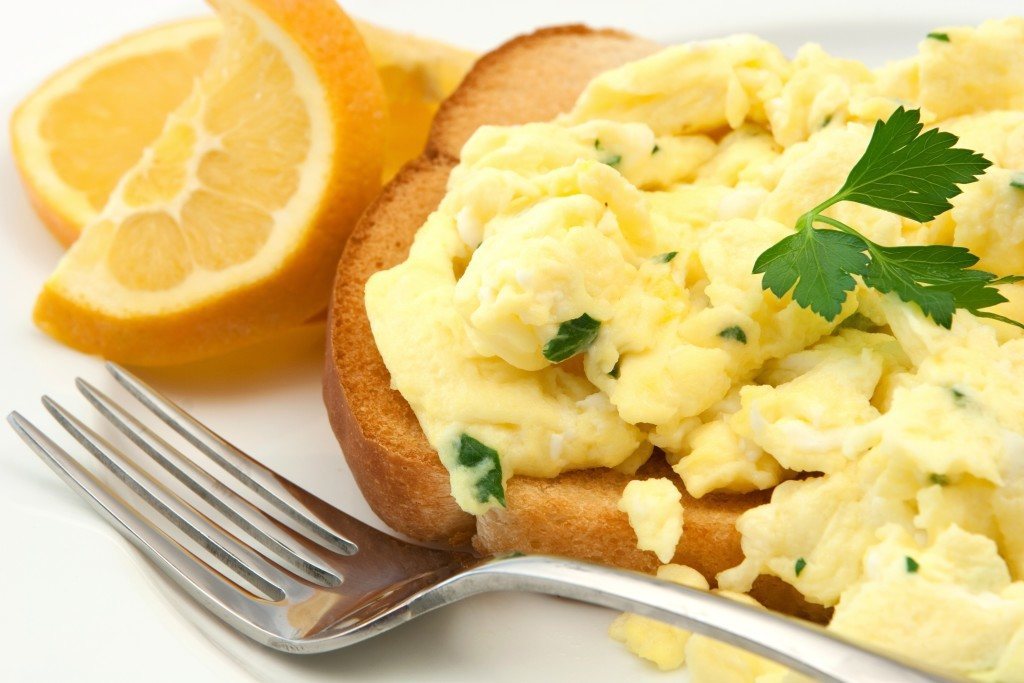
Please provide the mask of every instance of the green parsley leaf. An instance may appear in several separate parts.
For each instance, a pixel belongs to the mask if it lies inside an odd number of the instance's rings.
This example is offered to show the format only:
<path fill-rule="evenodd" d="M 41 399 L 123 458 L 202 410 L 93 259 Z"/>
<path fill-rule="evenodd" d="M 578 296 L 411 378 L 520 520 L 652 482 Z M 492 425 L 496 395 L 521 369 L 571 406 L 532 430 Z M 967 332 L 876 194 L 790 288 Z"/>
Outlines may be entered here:
<path fill-rule="evenodd" d="M 949 478 L 947 475 L 939 473 L 930 473 L 928 477 L 929 482 L 934 485 L 945 486 L 949 484 Z"/>
<path fill-rule="evenodd" d="M 547 342 L 542 351 L 545 358 L 554 363 L 561 362 L 587 349 L 596 340 L 601 323 L 587 314 L 584 314 L 578 318 L 560 323 L 556 336 Z"/>
<path fill-rule="evenodd" d="M 915 559 L 910 556 L 905 556 L 906 566 L 906 571 L 909 573 L 917 573 L 920 567 L 919 563 Z"/>
<path fill-rule="evenodd" d="M 889 247 L 871 244 L 871 264 L 864 276 L 865 284 L 884 293 L 894 292 L 904 301 L 918 304 L 924 313 L 944 328 L 951 328 L 954 309 L 964 309 L 980 317 L 992 317 L 997 315 L 979 310 L 1008 301 L 993 285 L 1021 280 L 1017 275 L 999 278 L 988 272 L 969 269 L 979 260 L 965 248 L 941 245 Z M 1018 326 L 1023 326 L 999 315 L 997 318 Z"/>
<path fill-rule="evenodd" d="M 863 278 L 866 285 L 884 293 L 895 292 L 903 301 L 917 303 L 925 314 L 947 330 L 951 325 L 954 308 L 977 309 L 1006 301 L 995 289 L 983 285 L 996 277 L 983 271 L 967 270 L 979 260 L 965 248 L 941 245 L 888 247 L 872 245 L 871 262 Z"/>
<path fill-rule="evenodd" d="M 856 284 L 852 275 L 865 273 L 870 262 L 864 252 L 867 247 L 862 238 L 839 231 L 807 228 L 785 238 L 761 254 L 756 261 L 753 270 L 755 274 L 763 273 L 762 286 L 781 298 L 793 288 L 793 297 L 801 306 L 808 307 L 828 320 L 832 320 L 839 314 L 848 292 L 852 291 Z"/>
<path fill-rule="evenodd" d="M 474 438 L 464 433 L 460 435 L 458 446 L 457 464 L 468 469 L 479 470 L 475 485 L 475 496 L 480 503 L 487 503 L 492 499 L 502 506 L 506 506 L 505 495 L 502 482 L 502 470 L 498 452 Z"/>
<path fill-rule="evenodd" d="M 986 311 L 972 310 L 974 311 L 970 311 L 974 316 L 996 320 L 1004 323 L 1024 329 L 1024 325 L 1017 321 L 1001 315 Z"/>
<path fill-rule="evenodd" d="M 747 337 L 744 331 L 741 327 L 735 325 L 733 326 L 727 327 L 718 333 L 718 336 L 725 339 L 733 340 L 743 344 L 747 344 Z"/>
<path fill-rule="evenodd" d="M 794 568 L 796 577 L 799 577 L 807 565 L 806 561 L 802 556 L 796 560 Z"/>
<path fill-rule="evenodd" d="M 927 38 L 935 40 L 942 42 L 950 42 L 950 38 L 948 34 L 943 32 L 931 32 L 927 34 Z"/>
<path fill-rule="evenodd" d="M 651 155 L 657 154 L 660 150 L 660 146 L 656 143 L 652 146 Z"/>
<path fill-rule="evenodd" d="M 916 304 L 936 323 L 949 329 L 956 308 L 1024 328 L 1020 323 L 982 309 L 1006 302 L 995 286 L 1022 280 L 1021 276 L 999 276 L 972 268 L 979 260 L 965 248 L 941 245 L 886 247 L 873 242 L 851 227 L 822 213 L 837 202 L 851 201 L 920 221 L 929 221 L 952 206 L 948 200 L 962 192 L 959 186 L 975 181 L 991 163 L 975 151 L 953 147 L 959 138 L 933 128 L 923 132 L 919 111 L 899 108 L 885 121 L 877 122 L 867 148 L 837 193 L 797 219 L 796 231 L 759 255 L 752 272 L 763 275 L 762 287 L 780 297 L 792 290 L 794 301 L 831 321 L 839 314 L 849 292 L 855 288 L 854 276 L 861 276 L 865 285 L 884 293 L 894 293 L 903 301 Z M 815 223 L 823 223 L 835 229 L 815 228 Z"/>
<path fill-rule="evenodd" d="M 669 263 L 678 255 L 678 251 L 671 251 L 665 253 L 654 256 L 652 260 L 658 263 Z"/>
<path fill-rule="evenodd" d="M 948 200 L 962 192 L 958 185 L 973 182 L 992 164 L 981 155 L 968 149 L 955 148 L 958 138 L 953 134 L 932 128 L 922 133 L 919 110 L 906 110 L 901 106 L 885 122 L 877 121 L 867 148 L 836 195 L 825 204 L 829 205 L 846 200 L 885 210 L 921 222 L 929 221 L 953 207 Z"/>
<path fill-rule="evenodd" d="M 1010 184 L 1012 188 L 1019 189 L 1024 189 L 1024 172 L 1016 172 L 1011 177 Z"/>

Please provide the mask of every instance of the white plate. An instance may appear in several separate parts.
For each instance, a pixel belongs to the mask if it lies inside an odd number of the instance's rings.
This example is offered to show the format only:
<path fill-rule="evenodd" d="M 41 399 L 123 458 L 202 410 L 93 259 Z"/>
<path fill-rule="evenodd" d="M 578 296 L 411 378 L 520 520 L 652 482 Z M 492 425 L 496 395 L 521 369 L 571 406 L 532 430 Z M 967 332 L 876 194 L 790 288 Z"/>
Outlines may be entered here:
<path fill-rule="evenodd" d="M 303 658 L 278 654 L 250 643 L 195 608 L 55 477 L 5 428 L 0 426 L 0 587 L 4 600 L 0 620 L 0 681 L 181 681 L 230 683 L 248 681 L 516 681 L 528 676 L 562 681 L 665 680 L 653 669 L 630 656 L 604 635 L 612 613 L 563 601 L 523 595 L 484 596 L 428 616 L 347 652 Z M 1014 0 L 829 3 L 817 2 L 557 2 L 534 0 L 474 3 L 352 0 L 344 4 L 354 15 L 483 50 L 513 35 L 543 24 L 577 22 L 625 28 L 667 42 L 753 31 L 792 51 L 803 42 L 818 41 L 832 52 L 876 64 L 911 53 L 927 31 L 942 24 L 970 23 L 1015 12 Z M 322 328 L 312 327 L 217 361 L 184 368 L 140 373 L 229 438 L 296 482 L 360 518 L 379 525 L 355 487 L 328 426 L 320 399 L 319 378 Z M 4 289 L 0 305 L 0 410 L 17 409 L 46 427 L 53 427 L 37 402 L 45 391 L 78 409 L 85 406 L 72 390 L 72 378 L 80 374 L 106 389 L 113 388 L 98 361 L 57 346 L 29 323 L 34 293 L 62 252 L 32 213 L 22 195 L 5 139 L 0 145 L 0 272 Z M 36 0 L 0 8 L 0 112 L 6 121 L 14 104 L 41 78 L 74 57 L 124 33 L 163 20 L 206 12 L 199 0 Z"/>

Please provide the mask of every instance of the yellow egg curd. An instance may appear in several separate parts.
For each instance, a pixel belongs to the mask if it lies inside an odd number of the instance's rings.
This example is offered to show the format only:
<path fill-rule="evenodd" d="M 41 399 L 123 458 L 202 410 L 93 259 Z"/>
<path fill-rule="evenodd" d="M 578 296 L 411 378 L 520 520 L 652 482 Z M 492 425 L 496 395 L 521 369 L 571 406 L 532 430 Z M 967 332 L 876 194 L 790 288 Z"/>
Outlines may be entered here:
<path fill-rule="evenodd" d="M 739 522 L 745 561 L 717 577 L 721 588 L 741 594 L 765 573 L 789 582 L 810 601 L 835 608 L 830 629 L 984 681 L 1024 682 L 1024 340 L 1016 328 L 959 311 L 949 331 L 925 319 L 917 307 L 859 286 L 833 322 L 763 289 L 752 265 L 761 252 L 792 232 L 796 218 L 835 193 L 868 144 L 873 124 L 901 105 L 920 109 L 925 126 L 945 128 L 995 164 L 978 182 L 966 186 L 950 211 L 925 224 L 847 201 L 827 212 L 884 245 L 951 244 L 969 247 L 984 269 L 1001 275 L 1024 271 L 1024 113 L 1024 20 L 1010 19 L 970 28 L 945 28 L 922 42 L 917 56 L 874 70 L 808 45 L 789 60 L 774 46 L 749 35 L 670 48 L 594 78 L 571 111 L 552 122 L 479 129 L 466 144 L 443 201 L 419 231 L 406 262 L 370 278 L 365 299 L 375 339 L 393 380 L 452 475 L 452 493 L 461 507 L 477 515 L 503 503 L 502 483 L 514 474 L 551 478 L 566 470 L 605 467 L 632 473 L 650 457 L 666 457 L 690 495 L 775 488 L 770 503 L 746 512 Z M 643 621 L 622 620 L 615 635 L 665 668 L 689 659 L 696 681 L 778 681 L 798 679 L 760 660 L 719 653 L 723 646 Z M 684 523 L 678 494 L 668 479 L 629 485 L 620 506 L 638 532 L 640 546 L 670 562 Z M 1024 285 L 1002 286 L 1009 300 L 995 311 L 1019 319 L 1024 311 Z M 667 569 L 666 577 L 705 587 L 689 569 Z"/>

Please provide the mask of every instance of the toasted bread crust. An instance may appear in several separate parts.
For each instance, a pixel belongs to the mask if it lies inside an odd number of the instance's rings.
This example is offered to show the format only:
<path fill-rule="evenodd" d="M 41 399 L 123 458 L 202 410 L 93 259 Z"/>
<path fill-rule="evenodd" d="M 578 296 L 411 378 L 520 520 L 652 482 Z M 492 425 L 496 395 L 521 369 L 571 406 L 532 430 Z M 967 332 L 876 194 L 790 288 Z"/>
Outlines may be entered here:
<path fill-rule="evenodd" d="M 690 497 L 662 458 L 654 457 L 634 476 L 607 469 L 566 472 L 552 480 L 515 476 L 506 485 L 507 508 L 489 512 L 478 519 L 474 546 L 483 553 L 498 554 L 514 551 L 569 556 L 602 564 L 653 573 L 661 563 L 653 553 L 637 550 L 635 533 L 617 504 L 625 485 L 634 478 L 668 477 L 680 489 L 684 511 L 684 534 L 672 561 L 698 569 L 714 587 L 717 573 L 740 563 L 743 558 L 735 519 L 749 508 L 768 502 L 771 493 L 765 491 L 743 495 L 713 494 L 697 499 Z M 751 594 L 767 607 L 824 623 L 830 610 L 806 602 L 792 586 L 774 577 L 762 576 L 754 585 Z"/>
<path fill-rule="evenodd" d="M 346 247 L 337 276 L 328 320 L 324 378 L 324 398 L 333 429 L 355 478 L 372 509 L 391 527 L 416 539 L 466 545 L 475 530 L 474 518 L 460 509 L 450 495 L 448 475 L 433 448 L 428 443 L 410 406 L 390 384 L 390 375 L 376 347 L 364 305 L 364 285 L 371 274 L 404 261 L 416 231 L 444 195 L 448 173 L 455 163 L 435 156 L 411 161 L 386 187 L 361 220 Z"/>
<path fill-rule="evenodd" d="M 461 147 L 479 126 L 548 120 L 570 108 L 587 82 L 598 73 L 653 52 L 657 45 L 614 31 L 596 31 L 577 25 L 542 30 L 513 40 L 481 58 L 437 114 L 425 152 L 397 175 L 360 220 L 340 260 L 328 324 L 328 348 L 325 360 L 324 397 L 333 428 L 356 479 L 372 509 L 391 527 L 416 539 L 460 545 L 472 538 L 475 548 L 484 554 L 517 551 L 564 555 L 647 572 L 655 571 L 659 563 L 653 553 L 637 550 L 635 534 L 617 504 L 626 483 L 634 477 L 605 469 L 570 472 L 549 480 L 515 476 L 506 483 L 507 509 L 492 511 L 477 519 L 460 510 L 451 497 L 447 473 L 425 438 L 409 405 L 390 385 L 390 376 L 376 348 L 365 309 L 364 286 L 371 274 L 403 262 L 417 230 L 444 197 L 448 173 L 457 163 Z M 674 560 L 695 567 L 709 578 L 742 560 L 735 520 L 743 511 L 768 501 L 768 493 L 693 499 L 681 487 L 685 512 L 685 531 Z M 755 596 L 770 606 L 821 620 L 824 611 L 806 605 L 791 587 L 775 578 L 755 583 Z M 661 458 L 653 458 L 636 477 L 668 476 L 680 484 Z"/>
<path fill-rule="evenodd" d="M 654 52 L 658 45 L 616 31 L 564 25 L 513 39 L 480 59 L 436 115 L 425 153 L 410 163 L 389 183 L 355 228 L 339 262 L 329 314 L 324 380 L 324 397 L 332 426 L 356 479 L 373 510 L 391 527 L 416 539 L 466 544 L 475 531 L 475 519 L 461 510 L 451 497 L 447 473 L 427 442 L 412 411 L 401 395 L 390 387 L 390 376 L 374 343 L 364 304 L 364 290 L 367 279 L 375 272 L 404 261 L 416 232 L 443 197 L 449 171 L 457 164 L 461 147 L 477 128 L 486 124 L 515 124 L 549 119 L 570 108 L 588 80 L 602 71 Z"/>
<path fill-rule="evenodd" d="M 465 141 L 482 125 L 510 125 L 549 120 L 571 108 L 580 93 L 593 77 L 607 70 L 648 55 L 660 48 L 658 44 L 622 32 L 608 29 L 596 30 L 579 24 L 547 28 L 515 38 L 481 57 L 436 114 L 424 155 L 442 155 L 457 161 Z"/>
<path fill-rule="evenodd" d="M 617 505 L 626 484 L 631 480 L 664 477 L 679 481 L 661 457 L 655 457 L 633 476 L 607 469 L 566 472 L 554 479 L 514 477 L 506 485 L 507 509 L 489 511 L 478 520 L 475 542 L 479 549 L 489 552 L 541 552 L 572 556 L 596 562 L 653 573 L 661 563 L 653 553 L 636 549 L 636 534 Z M 710 577 L 743 561 L 735 520 L 744 510 L 767 501 L 767 494 L 708 496 L 697 500 L 680 488 L 685 514 L 683 539 L 672 561 L 690 566 Z"/>

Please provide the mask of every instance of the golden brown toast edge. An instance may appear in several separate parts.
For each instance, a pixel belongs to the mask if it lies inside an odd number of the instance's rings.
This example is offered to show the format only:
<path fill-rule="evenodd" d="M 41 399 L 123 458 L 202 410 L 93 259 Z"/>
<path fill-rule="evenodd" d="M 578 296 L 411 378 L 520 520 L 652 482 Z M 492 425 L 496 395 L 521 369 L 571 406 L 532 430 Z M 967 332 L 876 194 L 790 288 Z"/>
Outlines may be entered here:
<path fill-rule="evenodd" d="M 407 165 L 386 187 L 355 228 L 339 262 L 329 314 L 324 394 L 332 425 L 355 476 L 372 508 L 393 528 L 417 539 L 466 543 L 475 530 L 474 518 L 458 509 L 450 495 L 447 474 L 423 436 L 413 413 L 399 393 L 390 388 L 390 377 L 375 346 L 363 302 L 364 284 L 372 273 L 403 262 L 416 231 L 444 196 L 448 173 L 457 162 L 462 145 L 479 126 L 490 123 L 512 124 L 549 119 L 570 108 L 587 82 L 597 73 L 655 51 L 657 45 L 614 31 L 594 31 L 577 25 L 547 29 L 514 39 L 482 57 L 439 110 L 424 154 Z"/>
<path fill-rule="evenodd" d="M 328 320 L 323 394 L 333 429 L 353 473 L 371 508 L 392 528 L 416 539 L 460 545 L 472 538 L 476 549 L 489 553 L 516 551 L 558 554 L 651 573 L 659 564 L 653 553 L 637 551 L 635 534 L 617 505 L 623 487 L 632 477 L 610 470 L 589 470 L 567 473 L 550 480 L 515 476 L 507 484 L 508 509 L 493 511 L 477 520 L 458 508 L 451 496 L 447 472 L 426 440 L 408 403 L 390 386 L 390 376 L 376 348 L 364 306 L 364 286 L 371 274 L 404 261 L 416 232 L 444 196 L 448 174 L 457 163 L 461 147 L 481 124 L 505 125 L 548 120 L 571 107 L 588 81 L 599 73 L 657 50 L 656 44 L 615 31 L 566 26 L 546 29 L 514 39 L 482 57 L 438 112 L 425 152 L 405 167 L 370 206 L 355 229 L 340 260 Z M 769 499 L 766 493 L 693 499 L 683 491 L 686 531 L 673 560 L 693 566 L 709 578 L 742 560 L 735 522 L 740 513 Z M 760 579 L 753 594 L 771 607 L 822 619 L 822 610 L 806 605 L 792 588 L 780 581 Z M 674 476 L 658 457 L 636 476 Z"/>

